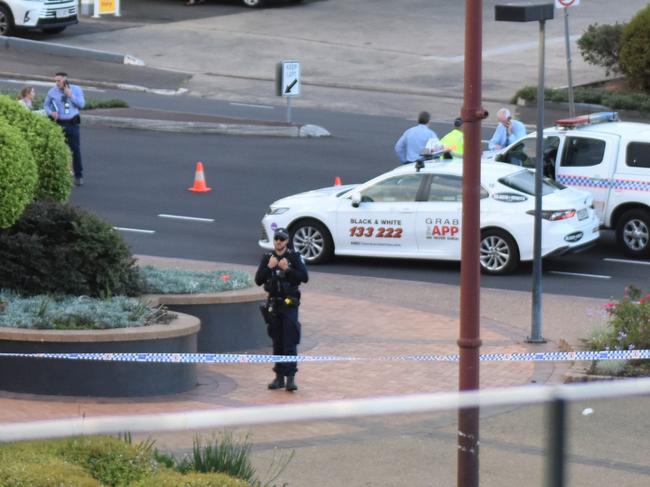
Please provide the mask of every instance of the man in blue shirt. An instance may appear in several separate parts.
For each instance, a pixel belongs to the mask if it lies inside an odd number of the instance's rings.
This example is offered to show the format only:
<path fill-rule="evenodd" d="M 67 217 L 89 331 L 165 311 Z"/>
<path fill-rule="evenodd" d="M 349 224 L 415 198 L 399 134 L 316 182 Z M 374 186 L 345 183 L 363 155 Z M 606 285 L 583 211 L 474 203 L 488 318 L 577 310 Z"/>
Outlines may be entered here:
<path fill-rule="evenodd" d="M 429 139 L 433 138 L 437 139 L 437 135 L 428 126 L 430 119 L 430 114 L 425 111 L 421 111 L 418 117 L 418 125 L 406 130 L 399 139 L 395 145 L 395 152 L 402 164 L 414 162 L 421 157 L 423 151 Z"/>
<path fill-rule="evenodd" d="M 517 141 L 526 136 L 526 128 L 522 122 L 512 119 L 510 111 L 505 108 L 501 108 L 497 113 L 499 124 L 489 142 L 488 150 L 499 150 Z"/>
<path fill-rule="evenodd" d="M 82 89 L 76 85 L 71 85 L 68 81 L 66 72 L 58 72 L 55 76 L 55 80 L 56 86 L 49 90 L 44 101 L 44 107 L 46 114 L 62 128 L 64 132 L 67 144 L 72 152 L 73 162 L 74 182 L 77 187 L 83 185 L 83 168 L 80 149 L 80 110 L 85 106 L 85 101 Z"/>

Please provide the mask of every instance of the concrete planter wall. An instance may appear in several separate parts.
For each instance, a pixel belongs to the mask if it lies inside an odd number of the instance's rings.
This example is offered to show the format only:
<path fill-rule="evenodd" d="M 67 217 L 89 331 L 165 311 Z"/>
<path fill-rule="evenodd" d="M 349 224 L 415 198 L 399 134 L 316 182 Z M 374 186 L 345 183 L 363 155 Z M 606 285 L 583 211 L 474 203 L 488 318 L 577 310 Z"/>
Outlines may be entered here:
<path fill-rule="evenodd" d="M 6 357 L 0 357 L 0 390 L 16 392 L 41 394 L 88 396 L 125 397 L 160 395 L 184 392 L 195 388 L 197 375 L 196 364 L 134 363 Z M 146 327 L 105 330 L 71 331 L 0 328 L 0 353 L 126 353 L 137 352 L 160 353 L 195 353 L 197 349 L 197 337 L 201 322 L 193 316 L 178 314 L 178 318 L 168 325 L 155 325 Z"/>
<path fill-rule="evenodd" d="M 202 324 L 197 343 L 198 351 L 204 353 L 224 353 L 237 352 L 271 346 L 271 342 L 266 331 L 266 326 L 262 319 L 259 309 L 259 305 L 266 300 L 266 294 L 259 288 L 247 288 L 247 289 L 208 294 L 177 294 L 151 295 L 147 298 L 154 304 L 164 304 L 172 311 L 190 314 L 199 318 Z"/>

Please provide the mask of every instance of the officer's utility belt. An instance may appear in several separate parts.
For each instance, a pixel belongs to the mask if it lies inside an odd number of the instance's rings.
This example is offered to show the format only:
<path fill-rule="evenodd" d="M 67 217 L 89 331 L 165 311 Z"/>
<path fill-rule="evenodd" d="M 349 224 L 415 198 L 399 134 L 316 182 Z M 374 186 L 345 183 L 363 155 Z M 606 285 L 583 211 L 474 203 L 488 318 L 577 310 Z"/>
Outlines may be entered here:
<path fill-rule="evenodd" d="M 276 306 L 280 305 L 291 306 L 298 306 L 300 303 L 298 297 L 287 296 L 285 297 L 268 297 L 267 302 L 268 305 L 274 305 Z"/>
<path fill-rule="evenodd" d="M 80 124 L 80 116 L 76 114 L 73 118 L 69 119 L 58 119 L 57 122 L 60 125 L 76 125 Z"/>

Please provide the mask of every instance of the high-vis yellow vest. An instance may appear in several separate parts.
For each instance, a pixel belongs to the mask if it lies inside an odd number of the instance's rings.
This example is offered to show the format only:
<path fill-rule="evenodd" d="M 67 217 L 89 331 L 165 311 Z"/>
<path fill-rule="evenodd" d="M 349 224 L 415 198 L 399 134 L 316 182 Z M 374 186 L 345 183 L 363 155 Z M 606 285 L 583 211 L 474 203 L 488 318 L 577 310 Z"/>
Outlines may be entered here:
<path fill-rule="evenodd" d="M 452 153 L 459 156 L 462 156 L 464 151 L 464 146 L 463 131 L 459 129 L 453 129 L 440 140 L 440 143 L 451 150 Z"/>

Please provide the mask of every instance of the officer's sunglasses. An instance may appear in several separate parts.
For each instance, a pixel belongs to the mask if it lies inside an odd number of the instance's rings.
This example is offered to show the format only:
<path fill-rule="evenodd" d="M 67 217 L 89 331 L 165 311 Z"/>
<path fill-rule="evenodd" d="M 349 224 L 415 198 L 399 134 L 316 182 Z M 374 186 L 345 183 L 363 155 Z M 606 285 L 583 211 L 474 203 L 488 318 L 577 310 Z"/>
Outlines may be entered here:
<path fill-rule="evenodd" d="M 277 236 L 275 236 L 274 239 L 276 241 L 286 241 L 287 239 L 283 237 Z"/>

